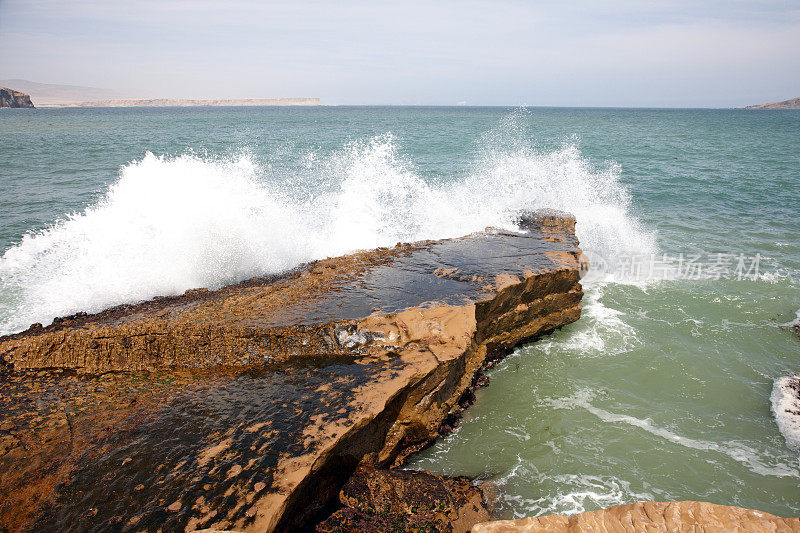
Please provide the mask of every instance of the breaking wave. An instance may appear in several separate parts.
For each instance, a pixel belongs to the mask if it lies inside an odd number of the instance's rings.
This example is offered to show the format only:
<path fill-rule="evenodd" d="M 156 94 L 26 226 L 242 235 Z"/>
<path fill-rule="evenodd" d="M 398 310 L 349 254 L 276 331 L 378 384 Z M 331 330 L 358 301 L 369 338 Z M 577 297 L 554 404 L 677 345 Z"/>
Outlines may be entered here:
<path fill-rule="evenodd" d="M 520 519 L 530 516 L 541 516 L 555 513 L 569 515 L 580 513 L 588 510 L 612 507 L 634 501 L 647 501 L 656 499 L 656 492 L 636 491 L 632 489 L 630 482 L 615 476 L 601 476 L 578 474 L 569 474 L 551 475 L 533 470 L 524 469 L 521 473 L 519 468 L 514 468 L 508 478 L 523 476 L 540 484 L 550 483 L 559 488 L 554 491 L 545 493 L 540 498 L 528 498 L 514 493 L 513 489 L 507 489 L 504 483 L 505 477 L 496 482 L 505 490 L 509 490 L 511 494 L 504 494 L 504 500 L 513 504 L 513 518 Z"/>
<path fill-rule="evenodd" d="M 490 131 L 486 147 L 462 175 L 439 181 L 425 179 L 400 153 L 398 141 L 388 134 L 353 143 L 323 158 L 299 154 L 308 174 L 302 176 L 264 166 L 247 153 L 226 159 L 189 153 L 172 157 L 150 154 L 121 168 L 119 176 L 97 202 L 78 213 L 69 214 L 42 231 L 26 235 L 0 257 L 0 334 L 21 330 L 34 322 L 48 323 L 55 317 L 82 311 L 95 312 L 114 305 L 144 300 L 159 295 L 174 295 L 198 287 L 215 288 L 254 276 L 285 271 L 306 261 L 406 241 L 459 236 L 491 226 L 510 228 L 516 209 L 550 207 L 576 214 L 578 235 L 585 249 L 604 250 L 612 254 L 649 253 L 655 248 L 654 237 L 646 232 L 629 212 L 630 199 L 614 164 L 598 170 L 572 144 L 550 152 L 539 152 L 529 146 L 510 146 Z"/>

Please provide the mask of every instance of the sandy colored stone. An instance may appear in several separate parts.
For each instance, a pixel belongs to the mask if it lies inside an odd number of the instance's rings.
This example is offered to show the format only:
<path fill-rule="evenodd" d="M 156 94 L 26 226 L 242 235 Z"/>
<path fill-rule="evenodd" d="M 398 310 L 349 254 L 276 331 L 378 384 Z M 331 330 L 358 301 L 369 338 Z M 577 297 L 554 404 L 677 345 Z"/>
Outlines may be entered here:
<path fill-rule="evenodd" d="M 800 518 L 782 518 L 760 511 L 696 501 L 675 502 L 641 502 L 613 507 L 603 510 L 580 513 L 569 517 L 562 515 L 551 515 L 515 520 L 496 521 L 477 524 L 472 529 L 472 533 L 535 533 L 642 532 L 681 532 L 704 533 L 747 532 L 779 533 L 800 531 Z"/>
<path fill-rule="evenodd" d="M 462 410 L 461 400 L 479 385 L 481 370 L 516 346 L 578 319 L 581 311 L 580 252 L 574 233 L 575 219 L 562 214 L 522 213 L 519 232 L 490 231 L 461 238 L 406 244 L 313 262 L 285 275 L 257 278 L 213 292 L 198 288 L 183 295 L 114 308 L 93 315 L 79 314 L 0 339 L 0 407 L 4 453 L 0 460 L 0 527 L 15 531 L 114 529 L 135 519 L 137 529 L 276 531 L 305 529 L 337 496 L 343 484 L 360 465 L 384 468 L 401 465 L 410 454 L 433 442 Z M 176 499 L 185 505 L 165 513 Z"/>

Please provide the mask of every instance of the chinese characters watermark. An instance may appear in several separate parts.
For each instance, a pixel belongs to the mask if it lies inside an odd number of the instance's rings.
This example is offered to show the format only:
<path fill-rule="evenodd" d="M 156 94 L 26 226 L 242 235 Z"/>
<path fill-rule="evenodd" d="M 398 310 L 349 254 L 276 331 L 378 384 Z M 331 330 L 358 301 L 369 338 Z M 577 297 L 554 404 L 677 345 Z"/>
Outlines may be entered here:
<path fill-rule="evenodd" d="M 644 280 L 747 280 L 754 281 L 768 279 L 791 278 L 793 274 L 789 269 L 773 268 L 766 268 L 761 254 L 728 253 L 656 254 L 622 255 L 608 260 L 598 253 L 586 252 L 590 262 L 589 274 L 610 275 L 617 279 Z"/>

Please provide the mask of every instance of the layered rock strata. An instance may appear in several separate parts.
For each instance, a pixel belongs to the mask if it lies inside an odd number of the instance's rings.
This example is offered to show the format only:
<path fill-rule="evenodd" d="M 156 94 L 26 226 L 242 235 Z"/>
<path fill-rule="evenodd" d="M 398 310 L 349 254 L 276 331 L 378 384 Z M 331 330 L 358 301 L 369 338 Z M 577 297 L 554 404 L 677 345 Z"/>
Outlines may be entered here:
<path fill-rule="evenodd" d="M 581 513 L 568 517 L 564 515 L 554 515 L 516 520 L 507 520 L 476 524 L 472 529 L 472 533 L 570 533 L 606 531 L 638 533 L 643 531 L 652 532 L 756 532 L 787 533 L 800 531 L 800 518 L 782 518 L 760 511 L 693 501 L 674 502 L 642 502 L 595 511 Z"/>
<path fill-rule="evenodd" d="M 405 244 L 312 263 L 281 277 L 255 279 L 216 291 L 198 290 L 91 315 L 79 314 L 0 339 L 3 369 L 0 399 L 0 527 L 14 531 L 56 529 L 189 530 L 206 528 L 254 531 L 303 529 L 323 515 L 357 466 L 392 467 L 436 438 L 445 422 L 461 409 L 459 402 L 474 386 L 482 367 L 517 345 L 578 319 L 581 311 L 581 264 L 573 217 L 557 212 L 521 214 L 519 232 L 489 231 L 462 238 Z"/>

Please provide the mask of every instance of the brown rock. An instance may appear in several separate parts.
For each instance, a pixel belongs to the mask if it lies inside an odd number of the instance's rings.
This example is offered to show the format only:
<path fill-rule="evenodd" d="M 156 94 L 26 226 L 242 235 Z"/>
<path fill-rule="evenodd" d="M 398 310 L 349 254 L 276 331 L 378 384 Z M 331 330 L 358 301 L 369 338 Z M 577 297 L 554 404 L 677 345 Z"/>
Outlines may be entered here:
<path fill-rule="evenodd" d="M 340 501 L 345 507 L 317 526 L 317 533 L 332 533 L 341 531 L 378 532 L 390 531 L 405 532 L 429 531 L 444 532 L 468 532 L 474 524 L 488 520 L 489 513 L 483 491 L 467 478 L 438 476 L 425 472 L 398 470 L 378 470 L 371 468 L 360 468 L 346 483 L 339 496 Z"/>
<path fill-rule="evenodd" d="M 34 106 L 29 95 L 15 90 L 3 87 L 0 87 L 0 107 L 17 108 L 33 108 Z"/>
<path fill-rule="evenodd" d="M 51 325 L 0 338 L 0 356 L 7 370 L 0 374 L 0 412 L 9 428 L 2 443 L 8 450 L 0 459 L 0 530 L 71 530 L 112 529 L 136 516 L 137 528 L 173 530 L 213 528 L 253 531 L 294 530 L 306 527 L 320 516 L 358 466 L 392 467 L 437 438 L 443 425 L 473 400 L 470 395 L 482 367 L 516 346 L 578 319 L 581 310 L 580 255 L 572 218 L 564 214 L 522 214 L 520 233 L 492 231 L 458 239 L 413 243 L 314 262 L 284 276 L 259 278 L 215 291 L 193 290 L 184 295 L 55 320 Z M 197 502 L 203 501 L 165 514 L 163 506 L 177 500 Z"/>
<path fill-rule="evenodd" d="M 800 532 L 800 518 L 781 518 L 764 512 L 703 502 L 682 501 L 678 502 L 643 502 L 613 507 L 602 510 L 582 513 L 571 516 L 557 515 L 482 523 L 473 527 L 472 533 L 569 533 L 602 531 L 637 532 L 733 532 L 737 531 L 760 532 Z"/>

